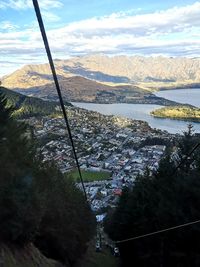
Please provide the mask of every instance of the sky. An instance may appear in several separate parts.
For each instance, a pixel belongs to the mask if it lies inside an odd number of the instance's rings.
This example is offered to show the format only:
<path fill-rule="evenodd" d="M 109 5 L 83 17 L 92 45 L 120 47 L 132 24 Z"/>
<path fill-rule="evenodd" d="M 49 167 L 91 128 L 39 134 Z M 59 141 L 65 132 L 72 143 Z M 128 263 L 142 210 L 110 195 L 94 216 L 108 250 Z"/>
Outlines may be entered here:
<path fill-rule="evenodd" d="M 112 56 L 115 55 L 141 55 L 145 56 L 192 57 L 200 57 L 200 1 L 184 0 L 168 1 L 140 0 L 38 0 L 52 53 L 54 58 L 61 59 L 65 59 L 74 56 L 102 53 Z M 0 77 L 6 75 L 27 64 L 37 64 L 47 62 L 47 58 L 45 52 L 38 25 L 33 7 L 32 0 L 0 0 Z"/>

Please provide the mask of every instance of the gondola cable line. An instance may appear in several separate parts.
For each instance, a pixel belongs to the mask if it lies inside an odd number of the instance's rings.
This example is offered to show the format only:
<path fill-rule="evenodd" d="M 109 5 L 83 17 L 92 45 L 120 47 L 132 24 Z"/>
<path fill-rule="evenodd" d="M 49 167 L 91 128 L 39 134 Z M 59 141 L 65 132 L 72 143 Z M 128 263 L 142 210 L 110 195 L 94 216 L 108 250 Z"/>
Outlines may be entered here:
<path fill-rule="evenodd" d="M 37 0 L 32 0 L 36 15 L 41 33 L 44 44 L 48 59 L 49 63 L 52 73 L 54 81 L 58 96 L 63 115 L 66 126 L 71 144 L 74 156 L 74 157 L 78 171 L 82 187 L 86 201 L 88 202 L 88 200 L 84 183 L 81 171 L 80 166 L 77 155 L 73 139 L 69 122 L 64 103 L 61 91 L 56 72 L 49 44 L 44 25 L 41 14 L 39 5 Z"/>
<path fill-rule="evenodd" d="M 195 220 L 197 221 L 192 221 L 187 223 L 178 225 L 171 227 L 163 229 L 156 231 L 141 235 L 125 239 L 117 241 L 114 242 L 117 244 L 124 243 L 126 242 L 135 240 L 140 239 L 151 236 L 165 232 L 166 232 L 177 229 L 193 225 L 199 223 L 200 223 L 200 220 Z"/>

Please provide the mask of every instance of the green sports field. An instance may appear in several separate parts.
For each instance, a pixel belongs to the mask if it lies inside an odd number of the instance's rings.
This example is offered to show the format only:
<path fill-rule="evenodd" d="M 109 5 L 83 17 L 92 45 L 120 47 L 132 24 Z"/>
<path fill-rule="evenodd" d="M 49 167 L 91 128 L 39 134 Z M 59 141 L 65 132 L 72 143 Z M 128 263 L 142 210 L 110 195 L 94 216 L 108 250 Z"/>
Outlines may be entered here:
<path fill-rule="evenodd" d="M 86 182 L 98 181 L 110 179 L 111 177 L 111 173 L 107 172 L 99 171 L 101 172 L 89 171 L 82 170 L 81 173 L 82 173 L 83 181 Z M 79 181 L 79 174 L 77 170 L 73 170 L 73 171 L 68 174 L 76 181 Z"/>

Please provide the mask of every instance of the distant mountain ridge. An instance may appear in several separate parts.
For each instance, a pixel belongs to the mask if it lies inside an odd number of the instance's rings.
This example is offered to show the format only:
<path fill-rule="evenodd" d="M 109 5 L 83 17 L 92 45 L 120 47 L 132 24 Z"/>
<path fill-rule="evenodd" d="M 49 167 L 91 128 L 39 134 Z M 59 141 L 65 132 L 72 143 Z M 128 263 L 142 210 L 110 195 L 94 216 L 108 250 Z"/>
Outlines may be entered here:
<path fill-rule="evenodd" d="M 175 58 L 158 56 L 158 57 L 130 56 L 116 56 L 110 57 L 103 55 L 93 55 L 91 56 L 78 57 L 63 61 L 60 61 L 60 66 L 68 66 L 68 70 L 77 75 L 79 73 L 88 78 L 93 78 L 99 81 L 101 77 L 97 77 L 96 73 L 100 73 L 120 78 L 121 76 L 121 82 L 132 82 L 130 83 L 139 82 L 150 81 L 155 79 L 161 81 L 183 81 L 200 82 L 200 58 L 187 58 L 179 57 Z"/>
<path fill-rule="evenodd" d="M 160 56 L 156 57 L 130 56 L 116 56 L 110 57 L 100 54 L 98 55 L 93 55 L 76 57 L 65 60 L 55 60 L 55 64 L 56 70 L 65 100 L 70 101 L 79 101 L 108 103 L 119 102 L 139 103 L 138 98 L 142 99 L 142 103 L 147 103 L 147 99 L 143 100 L 144 96 L 148 96 L 152 91 L 170 88 L 200 87 L 200 58 L 169 58 Z M 9 75 L 2 77 L 2 85 L 8 89 L 18 90 L 18 92 L 46 99 L 55 100 L 56 94 L 51 72 L 50 68 L 48 64 L 41 64 L 37 65 L 27 65 Z M 105 92 L 113 93 L 108 100 Z M 155 103 L 153 102 L 148 99 L 148 103 Z M 155 102 L 161 104 L 160 102 Z"/>
<path fill-rule="evenodd" d="M 65 60 L 55 60 L 56 70 L 60 80 L 64 80 L 67 78 L 74 76 L 81 76 L 93 80 L 101 82 L 126 83 L 149 82 L 161 82 L 177 82 L 196 83 L 200 82 L 200 58 L 185 58 L 181 57 L 173 58 L 161 57 L 163 56 L 155 57 L 131 56 L 116 56 L 110 57 L 103 55 L 91 55 L 85 56 L 76 57 Z M 51 72 L 48 64 L 40 64 L 38 65 L 27 65 L 11 74 L 3 77 L 2 82 L 5 87 L 12 88 L 30 88 L 36 86 L 42 86 L 52 82 Z"/>

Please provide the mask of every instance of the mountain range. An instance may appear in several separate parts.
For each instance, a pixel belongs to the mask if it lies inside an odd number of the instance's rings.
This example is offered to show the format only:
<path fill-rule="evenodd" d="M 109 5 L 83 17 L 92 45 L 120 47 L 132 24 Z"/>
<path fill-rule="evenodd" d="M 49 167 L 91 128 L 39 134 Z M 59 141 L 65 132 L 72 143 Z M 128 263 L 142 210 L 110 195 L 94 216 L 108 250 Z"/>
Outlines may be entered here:
<path fill-rule="evenodd" d="M 133 98 L 142 97 L 147 94 L 152 90 L 170 87 L 198 86 L 200 82 L 200 58 L 185 58 L 181 57 L 173 58 L 162 57 L 124 56 L 115 56 L 111 57 L 100 54 L 98 55 L 93 55 L 76 57 L 65 60 L 55 60 L 55 65 L 57 73 L 65 99 L 72 101 L 95 101 L 96 97 L 98 93 L 111 92 L 118 95 L 115 97 L 129 97 Z M 18 70 L 13 73 L 2 78 L 2 85 L 8 88 L 46 98 L 55 97 L 54 88 L 51 72 L 48 64 L 41 64 L 37 65 L 27 65 Z"/>

